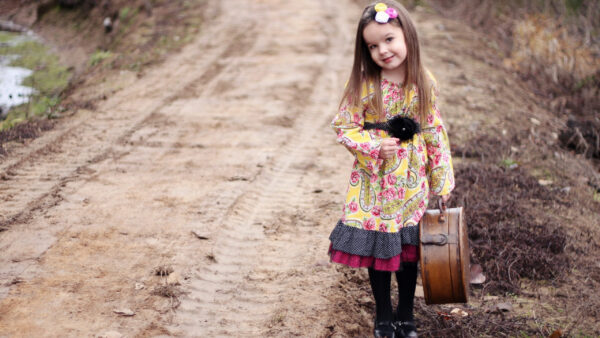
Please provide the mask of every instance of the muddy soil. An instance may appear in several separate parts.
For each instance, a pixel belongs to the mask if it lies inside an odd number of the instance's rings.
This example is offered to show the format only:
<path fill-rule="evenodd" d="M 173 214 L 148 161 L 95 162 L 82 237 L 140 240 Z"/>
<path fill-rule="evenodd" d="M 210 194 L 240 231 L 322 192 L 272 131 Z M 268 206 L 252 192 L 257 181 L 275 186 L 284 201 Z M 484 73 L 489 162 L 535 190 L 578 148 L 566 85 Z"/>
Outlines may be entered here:
<path fill-rule="evenodd" d="M 355 2 L 226 0 L 207 3 L 207 21 L 194 41 L 137 80 L 125 74 L 119 85 L 101 83 L 73 96 L 83 97 L 110 85 L 112 93 L 89 109 L 80 109 L 35 140 L 5 147 L 7 154 L 0 161 L 0 230 L 0 336 L 264 336 L 370 336 L 373 308 L 364 272 L 331 265 L 327 260 L 328 235 L 337 220 L 352 159 L 336 141 L 329 125 L 352 62 L 353 34 L 360 8 Z M 594 320 L 600 268 L 597 264 L 599 208 L 587 186 L 591 163 L 559 148 L 556 134 L 562 127 L 512 75 L 501 69 L 486 46 L 487 38 L 459 23 L 445 20 L 421 9 L 414 12 L 423 42 L 426 63 L 441 83 L 440 103 L 451 134 L 458 173 L 491 178 L 505 166 L 521 170 L 493 188 L 524 181 L 544 193 L 567 194 L 570 204 L 524 193 L 514 197 L 525 200 L 517 214 L 533 217 L 536 228 L 550 219 L 562 236 L 553 249 L 568 266 L 547 274 L 507 275 L 521 281 L 492 292 L 473 289 L 472 303 L 462 307 L 472 315 L 470 323 L 448 316 L 449 307 L 427 307 L 419 300 L 420 329 L 427 336 L 494 335 L 494 331 L 477 331 L 486 321 L 502 329 L 500 317 L 520 325 L 503 327 L 502 335 L 545 334 L 559 328 L 572 334 L 600 332 Z M 496 314 L 493 305 L 507 299 L 515 304 L 513 312 Z M 473 185 L 484 200 L 486 185 L 465 179 L 461 181 Z M 471 257 L 485 266 L 491 252 Z M 485 134 L 498 148 L 476 142 Z M 458 192 L 454 203 L 469 201 L 465 192 Z M 494 281 L 504 278 L 500 268 L 488 276 Z M 235 9 L 236 24 L 232 26 L 231 9 Z"/>

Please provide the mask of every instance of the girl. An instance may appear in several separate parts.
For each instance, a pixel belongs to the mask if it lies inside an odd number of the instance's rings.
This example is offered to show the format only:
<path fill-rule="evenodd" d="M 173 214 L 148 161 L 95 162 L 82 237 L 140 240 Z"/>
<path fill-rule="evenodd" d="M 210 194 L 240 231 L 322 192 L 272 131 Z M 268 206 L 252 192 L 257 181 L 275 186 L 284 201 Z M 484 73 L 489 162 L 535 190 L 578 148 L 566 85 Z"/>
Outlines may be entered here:
<path fill-rule="evenodd" d="M 436 104 L 435 79 L 421 64 L 419 44 L 415 27 L 405 8 L 393 0 L 366 6 L 358 25 L 353 68 L 341 101 L 339 111 L 331 123 L 338 139 L 355 157 L 342 216 L 330 236 L 331 243 L 329 253 L 332 261 L 354 267 L 367 267 L 376 306 L 374 337 L 417 337 L 416 326 L 413 315 L 413 302 L 417 276 L 418 249 L 419 239 L 418 224 L 426 209 L 430 195 L 438 195 L 446 203 L 454 186 L 454 177 L 447 134 Z M 399 300 L 396 315 L 392 311 L 390 292 L 391 272 L 395 272 L 398 284 Z M 417 126 L 407 135 L 402 139 L 390 136 L 396 131 L 389 129 L 393 121 L 400 121 L 401 126 Z"/>

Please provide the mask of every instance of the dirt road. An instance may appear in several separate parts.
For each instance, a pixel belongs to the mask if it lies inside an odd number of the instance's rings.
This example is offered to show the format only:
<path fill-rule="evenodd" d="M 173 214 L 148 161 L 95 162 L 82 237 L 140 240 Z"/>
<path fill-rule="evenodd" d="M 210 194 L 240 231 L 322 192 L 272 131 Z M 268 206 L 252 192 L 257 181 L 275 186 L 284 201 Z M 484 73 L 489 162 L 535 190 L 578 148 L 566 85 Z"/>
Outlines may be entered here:
<path fill-rule="evenodd" d="M 335 144 L 329 125 L 348 66 L 356 7 L 340 12 L 338 3 L 317 1 L 231 1 L 209 5 L 204 33 L 188 47 L 143 78 L 111 96 L 94 111 L 81 112 L 1 164 L 2 226 L 9 228 L 0 235 L 1 336 L 90 336 L 115 331 L 128 336 L 166 334 L 186 336 L 253 335 L 299 333 L 313 336 L 322 332 L 327 304 L 321 292 L 335 281 L 334 272 L 326 268 L 327 234 L 335 218 L 344 174 L 350 160 Z M 181 303 L 175 312 L 174 298 L 153 294 L 168 281 L 154 272 L 160 265 L 173 267 L 171 282 L 182 284 L 162 291 L 178 293 Z M 136 312 L 132 317 L 119 316 L 112 310 L 126 308 Z M 192 231 L 209 238 L 199 240 Z"/>
<path fill-rule="evenodd" d="M 343 300 L 343 293 L 334 288 L 341 276 L 327 261 L 328 235 L 339 215 L 345 184 L 352 159 L 335 141 L 329 125 L 351 65 L 354 30 L 360 7 L 351 1 L 223 0 L 209 3 L 202 32 L 193 43 L 139 80 L 124 77 L 122 86 L 92 111 L 82 110 L 27 146 L 13 148 L 11 157 L 0 163 L 0 191 L 2 200 L 0 246 L 0 336 L 150 336 L 322 336 L 337 332 L 330 323 L 340 306 L 331 300 Z M 487 126 L 495 126 L 491 133 L 499 133 L 510 123 L 526 130 L 537 109 L 523 113 L 519 107 L 530 102 L 517 85 L 476 54 L 485 43 L 461 25 L 416 13 L 428 64 L 440 82 L 443 94 L 440 100 L 455 145 Z M 114 310 L 132 310 L 133 316 L 120 315 Z M 500 106 L 505 114 L 487 114 Z"/>

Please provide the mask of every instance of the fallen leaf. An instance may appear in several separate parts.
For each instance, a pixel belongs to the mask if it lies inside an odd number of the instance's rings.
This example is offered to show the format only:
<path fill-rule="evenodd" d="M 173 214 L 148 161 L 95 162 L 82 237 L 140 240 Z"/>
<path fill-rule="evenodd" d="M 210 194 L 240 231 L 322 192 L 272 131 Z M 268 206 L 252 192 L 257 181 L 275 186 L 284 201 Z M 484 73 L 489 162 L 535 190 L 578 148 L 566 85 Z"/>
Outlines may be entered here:
<path fill-rule="evenodd" d="M 315 263 L 315 266 L 318 267 L 326 267 L 331 265 L 329 260 L 325 259 L 322 259 Z"/>
<path fill-rule="evenodd" d="M 362 304 L 370 305 L 375 303 L 374 302 L 373 299 L 369 296 L 365 296 L 360 299 L 359 298 L 359 303 Z"/>
<path fill-rule="evenodd" d="M 496 304 L 495 309 L 500 311 L 503 312 L 507 312 L 512 311 L 513 308 L 511 303 L 506 302 L 504 303 L 500 303 Z"/>
<path fill-rule="evenodd" d="M 198 239 L 205 240 L 209 239 L 209 237 L 205 234 L 204 234 L 197 230 L 193 230 L 191 231 Z"/>
<path fill-rule="evenodd" d="M 484 276 L 483 273 L 483 269 L 480 264 L 472 264 L 470 268 L 470 283 L 473 284 L 483 284 L 486 280 L 485 274 Z"/>
<path fill-rule="evenodd" d="M 135 312 L 130 309 L 126 308 L 121 308 L 123 309 L 116 309 L 112 311 L 122 316 L 134 316 L 135 314 Z"/>
<path fill-rule="evenodd" d="M 417 285 L 415 291 L 415 297 L 422 298 L 424 298 L 424 291 L 422 286 L 421 285 Z"/>
<path fill-rule="evenodd" d="M 549 338 L 559 338 L 563 336 L 562 330 L 558 329 L 556 330 L 551 334 Z"/>
<path fill-rule="evenodd" d="M 169 275 L 167 278 L 167 284 L 174 285 L 180 285 L 181 277 L 181 276 L 178 272 L 174 272 L 170 274 Z"/>
<path fill-rule="evenodd" d="M 468 315 L 469 314 L 465 311 L 459 308 L 454 308 L 450 313 L 450 314 L 461 317 L 467 317 Z"/>
<path fill-rule="evenodd" d="M 449 320 L 453 318 L 449 315 L 449 314 L 441 312 L 437 312 L 437 314 L 441 317 L 446 320 Z"/>

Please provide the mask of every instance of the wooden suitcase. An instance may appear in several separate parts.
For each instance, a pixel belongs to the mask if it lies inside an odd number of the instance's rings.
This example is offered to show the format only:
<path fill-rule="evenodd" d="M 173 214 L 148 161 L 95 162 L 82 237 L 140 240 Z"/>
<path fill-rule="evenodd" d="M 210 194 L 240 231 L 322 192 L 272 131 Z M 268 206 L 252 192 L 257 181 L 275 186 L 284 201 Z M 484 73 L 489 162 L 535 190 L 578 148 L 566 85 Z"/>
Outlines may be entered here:
<path fill-rule="evenodd" d="M 422 282 L 426 304 L 468 303 L 468 291 L 470 270 L 468 236 L 462 208 L 448 208 L 440 201 L 440 210 L 427 210 L 420 223 L 420 255 Z"/>

